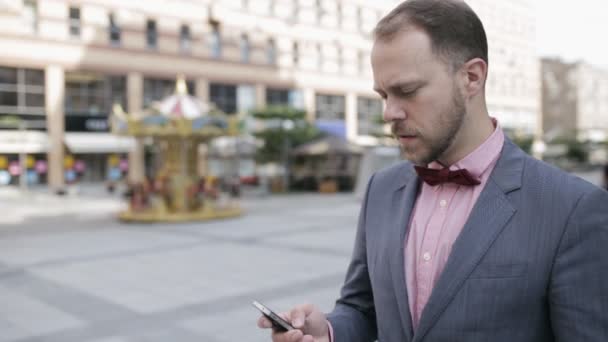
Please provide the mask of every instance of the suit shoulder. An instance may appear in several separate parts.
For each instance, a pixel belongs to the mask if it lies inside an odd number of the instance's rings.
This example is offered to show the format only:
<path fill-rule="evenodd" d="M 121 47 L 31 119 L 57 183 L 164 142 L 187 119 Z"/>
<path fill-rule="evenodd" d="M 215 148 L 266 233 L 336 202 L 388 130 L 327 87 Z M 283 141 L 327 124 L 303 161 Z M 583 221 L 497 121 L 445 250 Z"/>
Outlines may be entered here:
<path fill-rule="evenodd" d="M 412 163 L 408 161 L 403 161 L 393 165 L 385 168 L 378 171 L 374 174 L 374 182 L 384 182 L 386 181 L 391 182 L 395 182 L 396 179 L 400 179 L 402 177 L 407 177 L 411 174 L 414 174 L 414 171 Z"/>
<path fill-rule="evenodd" d="M 569 173 L 557 167 L 527 155 L 525 162 L 526 162 L 525 178 L 530 179 L 536 179 L 545 183 L 546 184 L 562 189 L 566 194 L 573 195 L 577 197 L 590 192 L 600 190 L 599 187 L 571 173 Z"/>

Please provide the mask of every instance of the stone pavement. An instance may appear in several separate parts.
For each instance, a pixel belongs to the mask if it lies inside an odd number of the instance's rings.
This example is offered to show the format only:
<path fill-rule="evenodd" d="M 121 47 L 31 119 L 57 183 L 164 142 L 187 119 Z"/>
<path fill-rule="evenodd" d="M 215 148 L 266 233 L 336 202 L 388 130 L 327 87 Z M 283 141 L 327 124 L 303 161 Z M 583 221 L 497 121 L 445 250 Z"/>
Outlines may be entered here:
<path fill-rule="evenodd" d="M 34 189 L 25 195 L 4 187 L 0 193 L 0 342 L 132 342 L 191 341 L 204 342 L 269 341 L 268 332 L 257 329 L 255 325 L 258 314 L 250 303 L 256 299 L 279 311 L 300 303 L 313 302 L 326 312 L 332 308 L 345 272 L 352 248 L 359 203 L 352 195 L 284 195 L 245 199 L 243 204 L 248 213 L 241 218 L 205 223 L 140 225 L 118 223 L 113 216 L 123 205 L 118 195 L 107 195 L 101 189 L 83 188 L 75 195 L 58 197 Z M 579 175 L 598 185 L 601 179 L 598 171 Z"/>
<path fill-rule="evenodd" d="M 0 217 L 0 342 L 130 342 L 191 341 L 204 342 L 269 341 L 268 332 L 256 328 L 258 313 L 250 304 L 252 300 L 258 300 L 279 311 L 300 303 L 313 302 L 325 311 L 331 309 L 343 278 L 352 248 L 359 203 L 352 195 L 292 195 L 245 199 L 246 215 L 240 218 L 209 223 L 140 225 L 119 223 L 112 217 L 121 204 L 116 196 L 70 196 L 59 198 L 41 193 L 31 193 L 25 197 L 5 192 L 0 197 L 0 206 L 4 208 Z"/>

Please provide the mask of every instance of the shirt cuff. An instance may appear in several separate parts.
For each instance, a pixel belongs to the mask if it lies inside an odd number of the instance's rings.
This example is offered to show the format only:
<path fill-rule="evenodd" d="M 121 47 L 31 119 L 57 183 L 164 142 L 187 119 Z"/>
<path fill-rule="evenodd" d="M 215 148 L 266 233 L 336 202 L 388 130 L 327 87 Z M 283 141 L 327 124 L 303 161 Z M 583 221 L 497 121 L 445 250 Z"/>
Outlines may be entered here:
<path fill-rule="evenodd" d="M 334 342 L 333 331 L 333 329 L 331 324 L 328 320 L 327 322 L 329 335 L 329 340 L 330 342 Z"/>

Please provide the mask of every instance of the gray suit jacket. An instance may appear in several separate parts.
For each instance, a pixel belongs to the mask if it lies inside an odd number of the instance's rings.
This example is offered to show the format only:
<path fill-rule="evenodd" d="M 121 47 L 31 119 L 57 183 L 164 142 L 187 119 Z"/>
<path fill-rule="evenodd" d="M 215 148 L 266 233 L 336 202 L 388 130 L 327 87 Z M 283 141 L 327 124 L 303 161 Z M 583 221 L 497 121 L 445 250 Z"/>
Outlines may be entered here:
<path fill-rule="evenodd" d="M 403 163 L 379 172 L 371 177 L 361 211 L 353 255 L 339 299 L 333 312 L 328 315 L 336 342 L 365 342 L 377 339 L 381 342 L 522 342 L 561 341 L 569 342 L 608 341 L 608 192 L 528 156 L 507 139 L 498 162 L 454 245 L 446 265 L 423 312 L 417 330 L 413 331 L 409 309 L 404 268 L 404 241 L 411 211 L 419 190 L 420 182 L 410 163 Z"/>

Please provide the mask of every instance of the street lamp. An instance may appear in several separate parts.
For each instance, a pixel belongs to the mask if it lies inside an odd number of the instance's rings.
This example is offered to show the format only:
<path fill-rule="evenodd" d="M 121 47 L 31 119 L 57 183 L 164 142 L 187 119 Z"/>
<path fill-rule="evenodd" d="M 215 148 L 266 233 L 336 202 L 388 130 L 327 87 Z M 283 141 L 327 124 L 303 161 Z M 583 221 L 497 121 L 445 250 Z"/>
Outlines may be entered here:
<path fill-rule="evenodd" d="M 283 178 L 284 176 L 283 183 L 285 188 L 285 192 L 289 192 L 289 173 L 290 175 L 289 167 L 290 169 L 289 162 L 289 154 L 290 144 L 289 133 L 295 126 L 294 122 L 289 119 L 285 119 L 287 120 L 282 120 L 281 125 L 284 135 L 283 144 L 284 142 L 283 151 L 283 159 L 284 171 Z"/>

